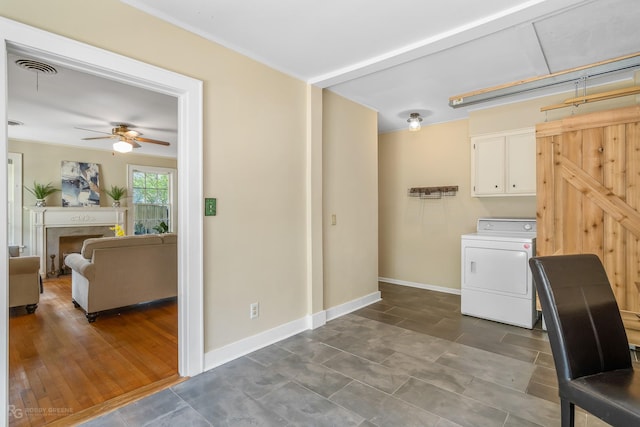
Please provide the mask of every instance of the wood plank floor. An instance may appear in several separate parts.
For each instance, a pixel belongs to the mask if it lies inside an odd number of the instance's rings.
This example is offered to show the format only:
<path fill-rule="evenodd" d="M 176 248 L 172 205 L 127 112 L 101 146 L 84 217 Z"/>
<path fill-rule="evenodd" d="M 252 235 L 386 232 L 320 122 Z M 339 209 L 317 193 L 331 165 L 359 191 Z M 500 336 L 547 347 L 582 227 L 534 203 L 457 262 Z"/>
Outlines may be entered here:
<path fill-rule="evenodd" d="M 71 275 L 45 281 L 36 315 L 29 315 L 24 308 L 11 308 L 9 323 L 9 383 L 10 427 L 41 426 L 66 417 L 153 383 L 177 375 L 177 340 L 178 336 L 177 305 L 175 300 L 157 302 L 101 314 L 95 323 L 88 323 L 81 309 L 76 309 L 71 302 Z"/>

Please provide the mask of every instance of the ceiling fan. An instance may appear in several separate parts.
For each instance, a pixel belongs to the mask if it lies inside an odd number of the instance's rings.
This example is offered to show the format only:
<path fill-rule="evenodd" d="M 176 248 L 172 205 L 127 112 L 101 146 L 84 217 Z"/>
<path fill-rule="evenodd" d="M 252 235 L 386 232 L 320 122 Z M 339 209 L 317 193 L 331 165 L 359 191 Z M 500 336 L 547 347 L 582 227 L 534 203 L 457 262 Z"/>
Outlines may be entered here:
<path fill-rule="evenodd" d="M 123 123 L 116 123 L 114 128 L 112 128 L 111 133 L 103 132 L 89 129 L 77 128 L 75 129 L 85 130 L 93 132 L 103 133 L 108 136 L 90 137 L 82 138 L 82 140 L 113 139 L 119 139 L 113 145 L 114 150 L 121 152 L 130 152 L 134 148 L 139 148 L 142 146 L 137 142 L 151 143 L 169 147 L 169 142 L 146 138 L 141 137 L 142 133 L 130 129 L 131 125 Z"/>

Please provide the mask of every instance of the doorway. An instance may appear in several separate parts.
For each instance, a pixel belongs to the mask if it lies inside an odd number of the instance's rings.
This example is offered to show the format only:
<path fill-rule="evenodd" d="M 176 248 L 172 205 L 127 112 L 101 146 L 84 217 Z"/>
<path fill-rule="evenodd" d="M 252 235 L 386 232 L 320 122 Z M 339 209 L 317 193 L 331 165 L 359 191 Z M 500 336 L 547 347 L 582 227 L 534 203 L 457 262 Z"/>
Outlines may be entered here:
<path fill-rule="evenodd" d="M 180 210 L 177 226 L 179 237 L 178 246 L 178 292 L 180 296 L 178 304 L 178 371 L 181 376 L 193 376 L 203 371 L 204 345 L 202 296 L 203 291 L 202 214 L 203 209 L 202 170 L 202 82 L 125 57 L 6 19 L 0 18 L 1 49 L 0 54 L 0 97 L 4 100 L 0 104 L 0 117 L 7 121 L 7 51 L 19 50 L 36 57 L 124 83 L 175 96 L 179 104 L 178 131 L 178 203 Z M 7 200 L 7 158 L 8 138 L 6 125 L 0 128 L 0 200 Z M 8 369 L 8 305 L 0 305 L 0 327 L 4 332 L 0 341 L 0 365 L 6 373 Z M 0 256 L 5 264 L 5 274 L 0 277 L 0 292 L 6 296 L 8 292 L 8 245 L 6 232 L 0 234 Z M 0 409 L 0 418 L 5 422 L 8 418 L 8 389 L 7 376 L 3 374 L 0 386 Z M 4 208 L 0 210 L 0 221 L 7 225 L 7 205 L 4 201 Z M 190 236 L 188 240 L 179 236 Z"/>

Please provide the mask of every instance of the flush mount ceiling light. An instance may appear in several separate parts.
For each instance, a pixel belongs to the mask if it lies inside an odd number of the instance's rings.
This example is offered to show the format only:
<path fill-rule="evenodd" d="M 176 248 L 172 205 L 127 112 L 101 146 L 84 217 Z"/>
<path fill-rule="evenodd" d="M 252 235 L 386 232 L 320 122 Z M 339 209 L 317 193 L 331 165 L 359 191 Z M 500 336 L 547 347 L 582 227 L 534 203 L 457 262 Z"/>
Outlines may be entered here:
<path fill-rule="evenodd" d="M 133 147 L 133 145 L 125 140 L 126 139 L 122 138 L 121 139 L 113 144 L 113 149 L 118 152 L 123 153 L 127 153 L 132 151 Z"/>
<path fill-rule="evenodd" d="M 407 121 L 409 124 L 409 131 L 419 131 L 421 128 L 421 123 L 423 119 L 421 118 L 419 113 L 412 113 L 411 112 L 410 117 Z"/>

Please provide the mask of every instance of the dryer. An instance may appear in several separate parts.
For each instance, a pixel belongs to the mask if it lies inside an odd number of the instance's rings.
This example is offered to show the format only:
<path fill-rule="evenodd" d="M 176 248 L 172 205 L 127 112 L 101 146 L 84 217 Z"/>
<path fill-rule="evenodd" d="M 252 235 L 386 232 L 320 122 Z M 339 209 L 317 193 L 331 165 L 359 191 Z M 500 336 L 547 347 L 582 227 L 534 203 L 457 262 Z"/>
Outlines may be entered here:
<path fill-rule="evenodd" d="M 535 253 L 536 219 L 531 218 L 480 218 L 477 222 L 476 233 L 461 235 L 461 310 L 463 314 L 532 329 L 538 319 L 534 286 L 528 262 Z"/>

